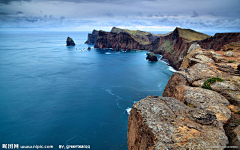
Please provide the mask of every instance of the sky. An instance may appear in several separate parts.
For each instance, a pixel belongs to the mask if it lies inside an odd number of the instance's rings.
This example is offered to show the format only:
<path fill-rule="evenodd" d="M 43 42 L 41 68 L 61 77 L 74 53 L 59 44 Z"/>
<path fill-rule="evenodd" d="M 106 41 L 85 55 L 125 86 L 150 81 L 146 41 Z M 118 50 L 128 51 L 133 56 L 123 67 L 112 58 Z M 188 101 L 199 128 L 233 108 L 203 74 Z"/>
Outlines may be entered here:
<path fill-rule="evenodd" d="M 240 0 L 0 0 L 0 31 L 15 31 L 19 30 L 36 31 L 92 31 L 93 29 L 109 31 L 113 26 L 128 29 L 148 31 L 173 31 L 176 27 L 187 28 L 202 31 L 235 32 L 240 32 Z"/>

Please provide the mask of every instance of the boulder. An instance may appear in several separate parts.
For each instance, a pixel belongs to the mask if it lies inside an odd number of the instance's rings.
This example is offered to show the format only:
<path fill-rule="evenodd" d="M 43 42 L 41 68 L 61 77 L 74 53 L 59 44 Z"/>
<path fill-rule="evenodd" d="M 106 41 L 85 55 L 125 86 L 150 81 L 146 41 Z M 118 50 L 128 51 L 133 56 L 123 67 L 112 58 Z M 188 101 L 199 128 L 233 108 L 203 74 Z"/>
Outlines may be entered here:
<path fill-rule="evenodd" d="M 87 50 L 91 50 L 91 46 L 90 48 L 89 46 Z"/>
<path fill-rule="evenodd" d="M 210 85 L 212 89 L 213 90 L 221 93 L 222 91 L 226 90 L 230 91 L 228 90 L 233 91 L 239 91 L 239 89 L 233 82 L 229 81 L 224 81 L 222 82 L 216 82 Z"/>
<path fill-rule="evenodd" d="M 199 59 L 205 63 L 209 63 L 214 64 L 214 61 L 210 58 L 204 55 L 196 55 L 195 58 L 198 59 Z"/>
<path fill-rule="evenodd" d="M 216 55 L 213 55 L 212 58 L 216 63 L 226 62 L 226 58 Z"/>
<path fill-rule="evenodd" d="M 231 51 L 228 51 L 224 53 L 224 56 L 231 57 L 236 57 L 238 55 L 236 54 L 235 53 Z"/>
<path fill-rule="evenodd" d="M 198 48 L 200 48 L 200 45 L 196 43 L 193 43 L 189 48 L 187 53 L 189 54 L 189 53 Z"/>
<path fill-rule="evenodd" d="M 150 61 L 158 61 L 157 56 L 156 56 L 152 53 L 147 53 L 147 55 L 146 59 Z"/>
<path fill-rule="evenodd" d="M 218 93 L 214 91 L 209 90 L 198 87 L 193 87 L 182 85 L 178 85 L 180 86 L 175 86 L 175 89 L 177 90 L 172 90 L 172 94 L 168 95 L 164 93 L 163 96 L 176 98 L 177 99 L 187 104 L 189 104 L 201 109 L 205 110 L 209 110 L 213 111 L 216 115 L 218 120 L 223 123 L 225 123 L 231 118 L 231 114 L 230 110 L 225 106 L 228 106 L 230 104 L 228 100 L 225 97 Z"/>
<path fill-rule="evenodd" d="M 191 108 L 187 106 L 183 103 L 176 99 L 167 97 L 153 97 L 149 96 L 142 100 L 135 103 L 132 107 L 128 120 L 128 135 L 127 133 L 128 141 L 128 150 L 150 149 L 148 150 L 158 149 L 206 149 L 211 146 L 211 147 L 215 146 L 222 147 L 226 146 L 228 142 L 227 136 L 226 136 L 221 123 L 216 119 L 216 115 L 211 111 L 198 109 L 199 108 Z"/>
<path fill-rule="evenodd" d="M 230 65 L 224 64 L 226 63 L 222 63 L 220 64 L 216 64 L 218 70 L 228 73 L 234 73 L 234 68 Z"/>
<path fill-rule="evenodd" d="M 75 44 L 72 38 L 68 37 L 66 41 L 68 47 L 69 46 L 75 46 Z"/>
<path fill-rule="evenodd" d="M 202 79 L 214 77 L 220 76 L 220 74 L 215 70 L 207 64 L 198 63 L 196 64 L 191 67 L 186 69 L 185 73 L 187 81 L 191 84 L 192 83 L 195 81 Z"/>
<path fill-rule="evenodd" d="M 221 93 L 227 100 L 228 98 L 228 100 L 230 103 L 239 107 L 240 105 L 240 91 L 235 91 L 227 90 L 223 90 L 225 91 L 221 91 Z"/>

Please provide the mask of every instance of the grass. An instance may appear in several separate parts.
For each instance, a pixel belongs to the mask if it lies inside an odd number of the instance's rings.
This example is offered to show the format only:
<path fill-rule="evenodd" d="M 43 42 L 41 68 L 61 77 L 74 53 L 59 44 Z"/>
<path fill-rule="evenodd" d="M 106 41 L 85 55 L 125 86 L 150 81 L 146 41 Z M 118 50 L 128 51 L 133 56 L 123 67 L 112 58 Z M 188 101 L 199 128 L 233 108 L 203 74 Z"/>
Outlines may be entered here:
<path fill-rule="evenodd" d="M 208 79 L 207 78 L 207 82 L 206 80 L 202 86 L 202 88 L 212 90 L 211 86 L 210 85 L 216 82 L 220 82 L 225 81 L 219 77 L 213 77 Z"/>
<path fill-rule="evenodd" d="M 198 41 L 211 37 L 211 36 L 201 33 L 195 31 L 190 29 L 184 29 L 178 28 L 178 29 L 180 36 L 187 40 L 188 42 L 197 41 Z"/>

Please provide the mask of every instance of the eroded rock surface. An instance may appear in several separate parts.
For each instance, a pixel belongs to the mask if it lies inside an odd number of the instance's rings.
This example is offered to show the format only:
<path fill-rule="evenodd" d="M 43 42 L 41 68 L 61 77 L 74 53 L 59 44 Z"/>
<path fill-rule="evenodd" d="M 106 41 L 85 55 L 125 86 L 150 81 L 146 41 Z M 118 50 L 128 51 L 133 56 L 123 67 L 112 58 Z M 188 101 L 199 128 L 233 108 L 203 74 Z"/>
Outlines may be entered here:
<path fill-rule="evenodd" d="M 161 97 L 153 97 L 149 96 L 141 101 L 135 103 L 132 108 L 128 121 L 128 150 L 148 149 L 152 150 L 153 149 L 205 149 L 209 146 L 226 146 L 228 142 L 227 136 L 226 136 L 221 123 L 216 119 L 216 115 L 211 111 L 205 110 L 201 110 L 197 108 L 191 108 L 187 106 L 183 103 L 178 100 L 173 98 Z"/>

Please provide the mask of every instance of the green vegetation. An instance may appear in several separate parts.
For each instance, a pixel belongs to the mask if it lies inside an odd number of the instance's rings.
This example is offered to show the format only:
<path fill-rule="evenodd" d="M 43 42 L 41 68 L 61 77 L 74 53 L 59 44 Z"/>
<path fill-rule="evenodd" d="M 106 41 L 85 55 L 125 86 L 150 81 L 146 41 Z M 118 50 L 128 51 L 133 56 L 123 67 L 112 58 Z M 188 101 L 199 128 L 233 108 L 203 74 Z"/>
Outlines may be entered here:
<path fill-rule="evenodd" d="M 233 63 L 233 60 L 229 60 L 228 63 Z"/>
<path fill-rule="evenodd" d="M 197 107 L 191 104 L 187 103 L 186 105 L 189 107 L 195 108 Z"/>
<path fill-rule="evenodd" d="M 212 90 L 211 86 L 210 85 L 216 82 L 220 82 L 225 81 L 219 77 L 213 77 L 208 79 L 207 78 L 207 82 L 206 80 L 202 86 L 202 88 Z"/>
<path fill-rule="evenodd" d="M 149 32 L 142 31 L 138 30 L 134 30 L 122 29 L 114 27 L 115 28 L 112 28 L 111 32 L 118 33 L 122 32 L 129 33 L 134 40 L 136 40 L 139 44 L 146 45 L 152 43 L 149 40 L 148 36 L 152 35 L 153 36 L 157 37 L 161 35 L 156 35 Z"/>
<path fill-rule="evenodd" d="M 235 121 L 235 123 L 240 124 L 240 120 L 239 119 Z"/>
<path fill-rule="evenodd" d="M 185 29 L 177 28 L 181 37 L 185 39 L 189 42 L 202 40 L 207 38 L 211 37 L 211 36 L 198 32 L 195 31 L 190 29 Z"/>

